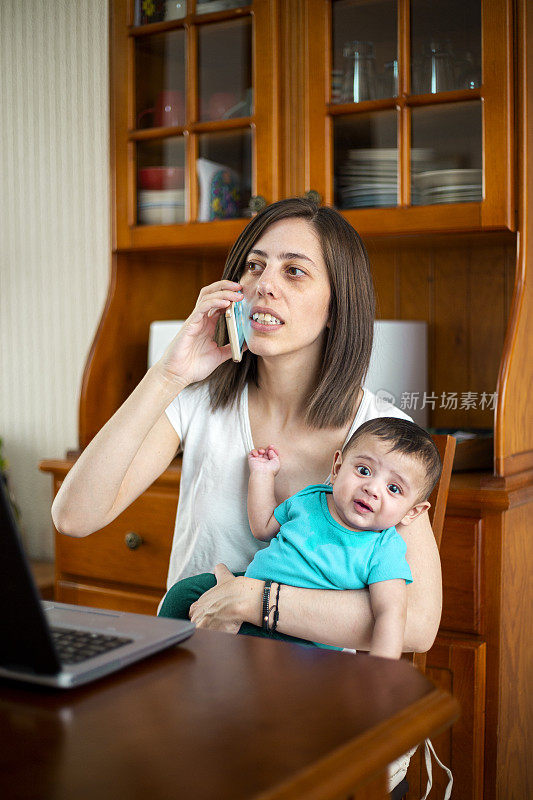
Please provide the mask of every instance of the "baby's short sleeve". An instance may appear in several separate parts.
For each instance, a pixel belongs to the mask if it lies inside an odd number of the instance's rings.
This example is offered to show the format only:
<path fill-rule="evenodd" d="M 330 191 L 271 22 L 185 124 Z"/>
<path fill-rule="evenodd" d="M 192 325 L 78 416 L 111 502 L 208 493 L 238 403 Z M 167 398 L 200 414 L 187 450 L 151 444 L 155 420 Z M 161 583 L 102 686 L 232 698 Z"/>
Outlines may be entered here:
<path fill-rule="evenodd" d="M 289 498 L 274 509 L 274 515 L 276 519 L 279 523 L 281 525 L 285 524 L 289 519 L 291 498 Z"/>
<path fill-rule="evenodd" d="M 367 582 L 369 584 L 394 579 L 405 579 L 406 584 L 412 583 L 412 574 L 405 557 L 406 545 L 403 539 L 393 527 L 382 532 L 374 548 L 371 558 Z"/>

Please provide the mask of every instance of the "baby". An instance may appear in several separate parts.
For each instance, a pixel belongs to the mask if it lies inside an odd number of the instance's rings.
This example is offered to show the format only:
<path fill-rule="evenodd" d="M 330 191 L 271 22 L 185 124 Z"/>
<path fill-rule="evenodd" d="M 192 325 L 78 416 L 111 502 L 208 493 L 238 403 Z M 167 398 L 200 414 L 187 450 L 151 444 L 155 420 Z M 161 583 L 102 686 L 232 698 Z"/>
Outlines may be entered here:
<path fill-rule="evenodd" d="M 429 507 L 428 497 L 441 472 L 440 457 L 431 437 L 416 424 L 400 418 L 383 417 L 366 422 L 357 429 L 343 449 L 334 454 L 330 484 L 308 486 L 279 505 L 275 501 L 275 477 L 280 468 L 280 458 L 273 445 L 249 453 L 248 517 L 253 535 L 270 545 L 257 552 L 245 573 L 246 577 L 276 582 L 276 595 L 279 600 L 279 584 L 319 589 L 356 589 L 368 586 L 375 620 L 370 649 L 372 655 L 399 658 L 402 651 L 406 612 L 406 584 L 412 582 L 410 569 L 405 558 L 406 545 L 394 526 L 409 524 Z M 168 591 L 160 610 L 159 615 L 188 619 L 191 604 L 217 583 L 214 574 L 206 573 L 181 580 Z M 263 629 L 244 622 L 239 633 L 305 642 L 277 631 L 272 613 L 278 606 L 270 605 Z"/>
<path fill-rule="evenodd" d="M 406 545 L 394 526 L 409 524 L 429 507 L 428 497 L 441 472 L 440 456 L 431 438 L 422 428 L 404 419 L 388 417 L 370 420 L 357 429 L 343 449 L 335 453 L 331 473 L 331 485 L 308 486 L 278 506 L 275 500 L 274 479 L 280 468 L 279 455 L 273 446 L 252 451 L 249 456 L 250 475 L 248 494 L 248 515 L 253 536 L 262 541 L 270 541 L 269 547 L 258 552 L 245 573 L 248 577 L 301 587 L 329 589 L 356 589 L 368 586 L 375 621 L 370 648 L 371 655 L 399 658 L 402 651 L 406 614 L 406 584 L 412 582 L 411 572 L 405 558 Z"/>

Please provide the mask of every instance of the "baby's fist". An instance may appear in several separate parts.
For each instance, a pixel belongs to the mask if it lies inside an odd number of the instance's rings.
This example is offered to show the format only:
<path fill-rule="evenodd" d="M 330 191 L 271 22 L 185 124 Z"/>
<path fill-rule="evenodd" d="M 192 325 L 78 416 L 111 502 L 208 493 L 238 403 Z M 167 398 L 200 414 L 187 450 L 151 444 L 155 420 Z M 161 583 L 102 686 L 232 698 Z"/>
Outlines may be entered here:
<path fill-rule="evenodd" d="M 280 459 L 277 451 L 271 444 L 266 448 L 256 448 L 249 453 L 248 459 L 250 471 L 257 472 L 271 473 L 276 475 L 280 468 Z"/>

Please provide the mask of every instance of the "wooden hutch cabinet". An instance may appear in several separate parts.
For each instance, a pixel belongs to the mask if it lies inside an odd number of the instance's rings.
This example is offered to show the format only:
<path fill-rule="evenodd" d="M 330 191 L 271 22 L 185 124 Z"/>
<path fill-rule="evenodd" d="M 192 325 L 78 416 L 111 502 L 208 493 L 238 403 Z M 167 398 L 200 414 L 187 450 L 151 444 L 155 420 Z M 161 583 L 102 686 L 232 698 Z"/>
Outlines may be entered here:
<path fill-rule="evenodd" d="M 463 716 L 434 744 L 455 775 L 454 798 L 526 798 L 533 790 L 527 747 L 533 716 L 528 698 L 531 657 L 530 517 L 533 511 L 533 415 L 527 411 L 532 386 L 530 352 L 533 339 L 532 243 L 533 175 L 533 9 L 523 0 L 303 0 L 190 0 L 162 2 L 111 2 L 111 142 L 113 242 L 109 295 L 86 365 L 81 391 L 78 447 L 82 450 L 138 383 L 146 369 L 149 326 L 152 320 L 185 319 L 201 287 L 219 278 L 227 252 L 249 216 L 265 202 L 312 191 L 340 210 L 365 239 L 371 257 L 381 318 L 425 320 L 428 324 L 430 426 L 437 428 L 493 430 L 493 451 L 483 470 L 454 472 L 441 550 L 444 596 L 441 630 L 427 660 L 428 675 L 459 698 Z M 83 540 L 56 535 L 56 598 L 62 601 L 153 613 L 164 591 L 180 478 L 177 460 L 133 505 L 102 531 Z M 43 461 L 40 467 L 53 475 L 55 493 L 76 457 L 76 450 L 63 459 Z M 419 757 L 413 759 L 409 775 L 412 797 L 419 796 Z M 438 774 L 430 797 L 443 796 Z"/>

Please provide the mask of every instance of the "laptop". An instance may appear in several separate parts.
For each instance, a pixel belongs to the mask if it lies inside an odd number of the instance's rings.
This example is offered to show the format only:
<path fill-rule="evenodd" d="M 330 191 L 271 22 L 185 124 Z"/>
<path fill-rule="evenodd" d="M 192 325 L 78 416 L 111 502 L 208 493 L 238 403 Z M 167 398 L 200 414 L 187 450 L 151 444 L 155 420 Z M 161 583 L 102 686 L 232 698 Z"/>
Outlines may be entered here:
<path fill-rule="evenodd" d="M 109 610 L 105 610 L 41 600 L 22 546 L 18 527 L 4 481 L 0 474 L 0 607 L 2 611 L 0 625 L 0 677 L 65 689 L 88 683 L 171 646 L 191 636 L 195 627 L 192 622 Z"/>

